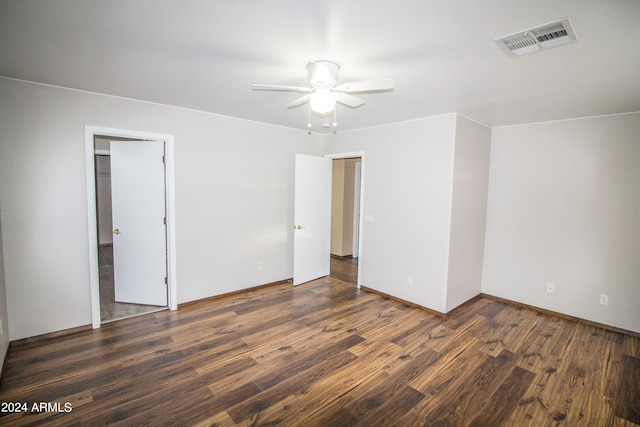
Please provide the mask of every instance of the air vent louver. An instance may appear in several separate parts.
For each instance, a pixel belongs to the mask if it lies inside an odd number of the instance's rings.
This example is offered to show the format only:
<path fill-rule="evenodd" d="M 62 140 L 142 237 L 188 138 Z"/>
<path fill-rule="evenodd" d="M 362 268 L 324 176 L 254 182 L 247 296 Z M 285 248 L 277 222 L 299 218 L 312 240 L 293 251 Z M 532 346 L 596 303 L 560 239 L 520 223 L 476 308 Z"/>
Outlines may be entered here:
<path fill-rule="evenodd" d="M 495 41 L 510 57 L 514 57 L 565 44 L 572 43 L 578 41 L 567 17 L 541 26 L 529 29 L 495 40 Z"/>
<path fill-rule="evenodd" d="M 562 37 L 567 36 L 568 34 L 566 30 L 567 29 L 561 28 L 563 29 L 555 30 L 540 35 L 536 35 L 536 39 L 540 42 L 544 42 L 556 39 Z"/>

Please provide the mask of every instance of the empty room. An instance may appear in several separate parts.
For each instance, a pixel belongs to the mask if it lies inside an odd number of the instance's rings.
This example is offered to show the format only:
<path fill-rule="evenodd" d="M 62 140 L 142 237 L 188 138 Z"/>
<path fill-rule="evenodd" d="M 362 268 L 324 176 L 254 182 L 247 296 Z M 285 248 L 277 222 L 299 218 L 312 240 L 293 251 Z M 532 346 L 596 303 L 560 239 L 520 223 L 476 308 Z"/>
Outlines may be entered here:
<path fill-rule="evenodd" d="M 0 0 L 0 425 L 36 425 L 529 426 L 640 426 L 640 129 L 640 2 L 631 0 L 537 1 L 240 0 L 236 1 L 175 0 Z"/>

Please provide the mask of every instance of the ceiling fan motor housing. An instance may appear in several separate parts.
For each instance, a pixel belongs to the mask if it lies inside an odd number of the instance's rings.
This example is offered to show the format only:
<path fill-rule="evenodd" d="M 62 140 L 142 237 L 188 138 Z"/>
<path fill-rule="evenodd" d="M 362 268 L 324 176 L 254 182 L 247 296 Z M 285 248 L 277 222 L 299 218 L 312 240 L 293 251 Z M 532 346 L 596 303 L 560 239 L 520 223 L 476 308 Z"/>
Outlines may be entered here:
<path fill-rule="evenodd" d="M 331 88 L 337 83 L 338 73 L 340 66 L 338 64 L 331 61 L 321 60 L 310 62 L 307 65 L 309 82 L 315 89 L 323 88 Z"/>

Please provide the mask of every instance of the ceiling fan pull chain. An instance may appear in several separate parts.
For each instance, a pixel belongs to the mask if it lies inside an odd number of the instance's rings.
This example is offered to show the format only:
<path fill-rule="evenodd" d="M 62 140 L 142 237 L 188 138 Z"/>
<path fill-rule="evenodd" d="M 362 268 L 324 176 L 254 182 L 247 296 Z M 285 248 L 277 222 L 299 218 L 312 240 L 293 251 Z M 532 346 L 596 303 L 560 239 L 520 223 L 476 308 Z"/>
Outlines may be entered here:
<path fill-rule="evenodd" d="M 312 127 L 311 120 L 311 108 L 309 104 L 308 111 L 308 119 L 307 128 L 311 129 L 310 128 Z"/>

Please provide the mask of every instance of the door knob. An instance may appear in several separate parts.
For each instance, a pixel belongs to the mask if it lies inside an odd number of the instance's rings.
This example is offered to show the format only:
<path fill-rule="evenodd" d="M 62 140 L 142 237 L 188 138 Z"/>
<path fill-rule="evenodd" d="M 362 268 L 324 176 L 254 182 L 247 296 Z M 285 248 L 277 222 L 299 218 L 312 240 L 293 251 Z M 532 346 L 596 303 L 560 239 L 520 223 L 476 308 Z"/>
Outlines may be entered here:
<path fill-rule="evenodd" d="M 116 229 L 113 230 L 113 233 L 116 234 L 120 234 L 120 230 L 116 228 Z"/>
<path fill-rule="evenodd" d="M 294 229 L 300 230 L 306 228 L 300 225 L 296 225 L 298 226 L 294 226 Z"/>

